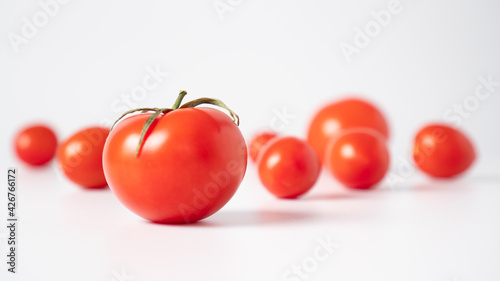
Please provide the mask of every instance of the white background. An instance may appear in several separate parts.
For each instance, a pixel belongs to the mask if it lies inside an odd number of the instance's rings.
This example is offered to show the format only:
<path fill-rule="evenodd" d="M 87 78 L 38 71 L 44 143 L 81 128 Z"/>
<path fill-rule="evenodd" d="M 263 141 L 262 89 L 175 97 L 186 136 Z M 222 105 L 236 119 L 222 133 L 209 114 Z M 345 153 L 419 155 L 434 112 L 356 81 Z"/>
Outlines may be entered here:
<path fill-rule="evenodd" d="M 500 280 L 500 148 L 500 85 L 496 86 L 487 98 L 474 105 L 474 94 L 482 78 L 500 81 L 500 39 L 498 35 L 500 4 L 495 1 L 419 1 L 401 0 L 399 11 L 349 62 L 339 46 L 343 43 L 353 45 L 358 28 L 362 30 L 375 18 L 371 13 L 386 9 L 391 1 L 295 1 L 221 0 L 230 10 L 218 14 L 212 1 L 72 1 L 62 5 L 22 44 L 14 47 L 9 38 L 23 35 L 24 18 L 33 23 L 33 16 L 44 12 L 38 1 L 4 1 L 0 2 L 0 91 L 2 97 L 0 159 L 5 173 L 8 166 L 19 168 L 19 259 L 17 275 L 7 274 L 5 264 L 0 265 L 0 280 L 282 280 L 287 271 L 310 260 L 321 239 L 331 239 L 339 245 L 305 277 L 289 280 L 483 280 Z M 273 127 L 282 133 L 304 137 L 314 112 L 327 102 L 352 94 L 372 100 L 385 112 L 391 126 L 392 176 L 398 181 L 386 181 L 372 192 L 347 192 L 327 174 L 323 174 L 313 191 L 298 201 L 280 201 L 269 195 L 259 183 L 254 165 L 249 165 L 246 177 L 234 199 L 217 214 L 200 223 L 187 226 L 167 226 L 148 223 L 126 210 L 109 191 L 84 191 L 62 177 L 53 164 L 41 169 L 32 169 L 19 162 L 12 153 L 12 139 L 18 129 L 32 122 L 45 122 L 53 126 L 62 140 L 84 126 L 109 123 L 129 107 L 121 99 L 130 98 L 134 106 L 169 107 L 181 89 L 189 91 L 186 100 L 205 96 L 219 98 L 240 115 L 242 133 L 248 137 L 273 123 L 279 112 L 285 110 L 294 117 Z M 449 181 L 432 180 L 406 166 L 413 136 L 420 127 L 429 122 L 446 122 L 444 115 L 465 102 L 468 107 L 459 126 L 474 141 L 478 155 L 477 162 L 465 176 Z M 148 68 L 169 72 L 154 89 L 141 96 L 133 91 L 148 74 Z M 0 228 L 0 250 L 3 257 L 6 252 L 6 228 Z M 5 190 L 0 198 L 0 219 L 6 216 Z"/>

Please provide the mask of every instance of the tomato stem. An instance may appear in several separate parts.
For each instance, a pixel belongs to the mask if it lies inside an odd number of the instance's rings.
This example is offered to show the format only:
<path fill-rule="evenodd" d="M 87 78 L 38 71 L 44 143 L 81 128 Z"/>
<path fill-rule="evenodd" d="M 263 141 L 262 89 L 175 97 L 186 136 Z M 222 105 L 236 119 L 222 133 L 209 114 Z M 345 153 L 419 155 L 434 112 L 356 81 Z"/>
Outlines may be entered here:
<path fill-rule="evenodd" d="M 185 90 L 181 90 L 173 106 L 172 107 L 173 111 L 174 110 L 178 109 L 181 104 L 181 103 L 183 99 L 187 93 Z"/>
<path fill-rule="evenodd" d="M 169 112 L 177 109 L 188 108 L 193 108 L 199 105 L 204 104 L 209 104 L 217 106 L 222 108 L 226 110 L 229 114 L 233 120 L 236 125 L 239 125 L 239 118 L 237 114 L 228 107 L 221 101 L 217 99 L 206 98 L 202 98 L 198 99 L 185 103 L 181 106 L 183 98 L 187 95 L 187 91 L 181 90 L 172 108 L 141 108 L 130 110 L 126 112 L 118 118 L 112 126 L 111 131 L 119 121 L 129 114 L 137 112 L 145 113 L 146 112 L 155 112 L 149 116 L 144 125 L 141 131 L 139 142 L 136 148 L 135 155 L 137 158 L 140 151 L 147 133 L 150 127 L 157 117 L 161 114 L 165 114 Z"/>
<path fill-rule="evenodd" d="M 137 157 L 139 153 L 143 143 L 145 136 L 151 125 L 155 120 L 157 116 L 158 116 L 163 113 L 164 114 L 169 112 L 173 110 L 174 109 L 165 108 L 161 108 L 163 109 L 158 109 L 154 114 L 150 115 L 143 127 L 140 137 L 139 142 L 136 148 L 135 156 Z"/>
<path fill-rule="evenodd" d="M 179 108 L 192 108 L 202 104 L 209 104 L 217 106 L 222 108 L 226 110 L 229 114 L 233 120 L 234 123 L 239 126 L 239 116 L 220 100 L 216 99 L 208 98 L 202 98 L 194 100 L 185 103 Z"/>
<path fill-rule="evenodd" d="M 144 113 L 152 111 L 155 112 L 159 110 L 158 108 L 139 108 L 135 109 L 129 110 L 122 114 L 112 125 L 110 129 L 111 130 L 113 129 L 118 122 L 126 116 L 133 113 L 138 112 Z"/>

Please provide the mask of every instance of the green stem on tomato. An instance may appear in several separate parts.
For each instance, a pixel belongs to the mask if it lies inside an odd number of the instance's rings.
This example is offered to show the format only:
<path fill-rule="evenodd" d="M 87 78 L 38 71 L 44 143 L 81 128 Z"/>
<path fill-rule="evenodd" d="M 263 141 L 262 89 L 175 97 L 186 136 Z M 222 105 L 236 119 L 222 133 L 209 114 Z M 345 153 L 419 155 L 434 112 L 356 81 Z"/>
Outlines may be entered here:
<path fill-rule="evenodd" d="M 139 108 L 135 109 L 129 110 L 122 114 L 112 125 L 110 129 L 110 131 L 114 128 L 117 123 L 127 115 L 133 113 L 140 111 L 143 113 L 150 111 L 155 111 L 155 112 L 159 110 L 158 108 Z"/>
<path fill-rule="evenodd" d="M 181 90 L 173 106 L 172 107 L 173 111 L 174 110 L 178 109 L 181 104 L 182 101 L 185 95 L 187 95 L 187 92 L 185 90 Z"/>
<path fill-rule="evenodd" d="M 193 100 L 186 103 L 181 106 L 180 108 L 192 108 L 202 104 L 209 104 L 217 106 L 222 108 L 229 112 L 229 114 L 232 118 L 234 123 L 239 126 L 239 116 L 222 102 L 221 100 L 209 98 L 201 98 L 199 99 Z"/>
<path fill-rule="evenodd" d="M 182 99 L 187 95 L 187 91 L 181 90 L 172 108 L 139 108 L 127 111 L 118 118 L 112 126 L 111 131 L 119 121 L 129 114 L 131 114 L 139 111 L 143 113 L 148 112 L 155 112 L 149 116 L 142 128 L 138 144 L 135 152 L 135 156 L 138 157 L 145 138 L 148 131 L 150 127 L 158 116 L 163 113 L 164 114 L 177 109 L 188 108 L 193 108 L 199 105 L 204 104 L 209 104 L 217 106 L 222 108 L 226 110 L 229 114 L 233 120 L 236 125 L 239 125 L 239 116 L 233 111 L 229 108 L 221 101 L 217 99 L 206 98 L 202 98 L 187 102 L 181 106 Z"/>
<path fill-rule="evenodd" d="M 142 130 L 141 133 L 138 145 L 137 144 L 135 155 L 137 157 L 139 153 L 146 134 L 149 129 L 151 125 L 154 121 L 158 115 L 172 111 L 174 109 L 165 108 L 161 108 L 163 109 L 158 109 L 155 113 L 150 116 L 149 117 L 144 125 Z"/>

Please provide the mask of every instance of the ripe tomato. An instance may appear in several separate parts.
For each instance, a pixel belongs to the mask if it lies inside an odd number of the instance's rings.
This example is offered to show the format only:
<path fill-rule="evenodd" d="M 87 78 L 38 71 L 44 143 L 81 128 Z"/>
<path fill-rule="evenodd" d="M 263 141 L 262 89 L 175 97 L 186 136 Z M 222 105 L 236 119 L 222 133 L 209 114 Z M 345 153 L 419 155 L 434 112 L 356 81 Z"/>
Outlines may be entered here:
<path fill-rule="evenodd" d="M 262 147 L 270 140 L 276 137 L 277 136 L 275 133 L 271 132 L 262 132 L 258 134 L 250 141 L 249 147 L 249 151 L 250 157 L 255 163 L 257 161 L 258 155 Z"/>
<path fill-rule="evenodd" d="M 452 177 L 461 173 L 468 169 L 475 160 L 475 151 L 473 146 L 469 139 L 461 132 L 447 125 L 436 124 L 432 124 L 421 129 L 417 134 L 415 138 L 413 157 L 419 169 L 432 176 L 437 177 Z"/>
<path fill-rule="evenodd" d="M 330 104 L 321 109 L 314 117 L 310 125 L 308 135 L 308 142 L 317 153 L 319 158 L 323 162 L 324 155 L 326 146 L 330 138 L 331 138 L 343 130 L 362 127 L 375 129 L 388 138 L 389 132 L 388 126 L 386 120 L 380 110 L 370 103 L 366 101 L 356 98 L 348 98 Z"/>
<path fill-rule="evenodd" d="M 106 180 L 103 172 L 102 159 L 103 148 L 107 137 L 109 133 L 109 129 L 100 127 L 90 127 L 79 131 L 63 142 L 60 146 L 57 152 L 57 160 L 60 168 L 69 179 L 75 183 L 85 188 L 94 189 L 103 188 L 107 186 Z"/>
<path fill-rule="evenodd" d="M 258 158 L 258 171 L 260 179 L 264 186 L 273 194 L 279 198 L 295 198 L 303 194 L 312 188 L 316 181 L 321 170 L 321 165 L 315 152 L 306 142 L 294 137 L 280 137 L 272 140 L 261 149 L 263 149 Z"/>
<path fill-rule="evenodd" d="M 330 141 L 327 147 L 325 155 L 326 166 L 335 178 L 347 187 L 358 189 L 369 189 L 382 180 L 388 169 L 389 163 L 389 155 L 385 137 L 377 131 L 370 129 L 352 129 L 346 131 Z"/>
<path fill-rule="evenodd" d="M 44 125 L 34 125 L 27 127 L 20 131 L 15 138 L 14 145 L 17 156 L 23 161 L 29 165 L 38 166 L 46 164 L 54 157 L 57 145 L 57 139 L 55 134 L 52 129 Z"/>
<path fill-rule="evenodd" d="M 229 201 L 239 186 L 245 174 L 247 163 L 247 150 L 245 141 L 238 127 L 228 115 L 216 109 L 205 107 L 201 108 L 187 107 L 178 109 L 174 104 L 174 110 L 158 115 L 147 129 L 136 156 L 136 151 L 144 125 L 153 114 L 145 113 L 131 116 L 122 120 L 112 130 L 104 148 L 103 162 L 105 174 L 111 189 L 120 201 L 134 213 L 150 221 L 161 223 L 188 223 L 198 221 L 215 213 Z M 178 97 L 177 105 L 181 102 Z"/>

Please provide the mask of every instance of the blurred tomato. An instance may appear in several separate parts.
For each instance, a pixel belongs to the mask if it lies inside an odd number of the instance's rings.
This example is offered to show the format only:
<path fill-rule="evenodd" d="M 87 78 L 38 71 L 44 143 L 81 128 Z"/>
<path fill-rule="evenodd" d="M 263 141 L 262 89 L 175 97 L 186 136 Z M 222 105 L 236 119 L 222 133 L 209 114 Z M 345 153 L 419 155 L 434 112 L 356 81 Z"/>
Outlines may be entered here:
<path fill-rule="evenodd" d="M 474 148 L 470 140 L 461 132 L 449 126 L 440 124 L 432 124 L 421 129 L 416 135 L 414 145 L 413 157 L 418 168 L 428 174 L 435 177 L 451 177 L 460 174 L 469 168 L 474 161 L 476 156 Z"/>
<path fill-rule="evenodd" d="M 353 129 L 346 131 L 336 138 L 332 138 L 327 147 L 325 158 L 327 168 L 337 180 L 347 187 L 358 189 L 367 189 L 372 187 L 384 178 L 389 166 L 389 154 L 387 149 L 385 136 L 372 129 Z"/>
<path fill-rule="evenodd" d="M 249 150 L 250 158 L 255 162 L 256 162 L 260 151 L 263 146 L 269 141 L 277 136 L 275 133 L 271 132 L 262 132 L 258 134 L 252 139 L 251 140 L 249 146 Z"/>
<path fill-rule="evenodd" d="M 280 137 L 272 140 L 263 147 L 258 159 L 258 171 L 262 184 L 273 194 L 279 198 L 295 198 L 303 194 L 312 188 L 316 181 L 321 170 L 321 165 L 315 152 L 306 142 L 294 137 Z"/>
<path fill-rule="evenodd" d="M 55 134 L 52 129 L 44 125 L 33 125 L 23 129 L 16 135 L 14 143 L 16 154 L 22 161 L 30 165 L 37 166 L 43 165 L 49 162 L 55 155 L 57 144 L 57 139 Z"/>
<path fill-rule="evenodd" d="M 94 189 L 103 188 L 107 186 L 103 170 L 102 159 L 103 150 L 106 139 L 109 133 L 109 129 L 100 127 L 91 127 L 79 131 L 63 142 L 60 146 L 57 152 L 57 160 L 62 171 L 71 181 L 85 188 Z"/>
<path fill-rule="evenodd" d="M 321 161 L 323 161 L 326 146 L 329 140 L 343 130 L 355 128 L 371 128 L 377 130 L 388 139 L 389 131 L 386 120 L 380 110 L 369 102 L 356 98 L 349 98 L 334 102 L 329 104 L 320 110 L 314 117 L 310 125 L 308 135 L 308 141 L 311 146 L 316 152 Z"/>

